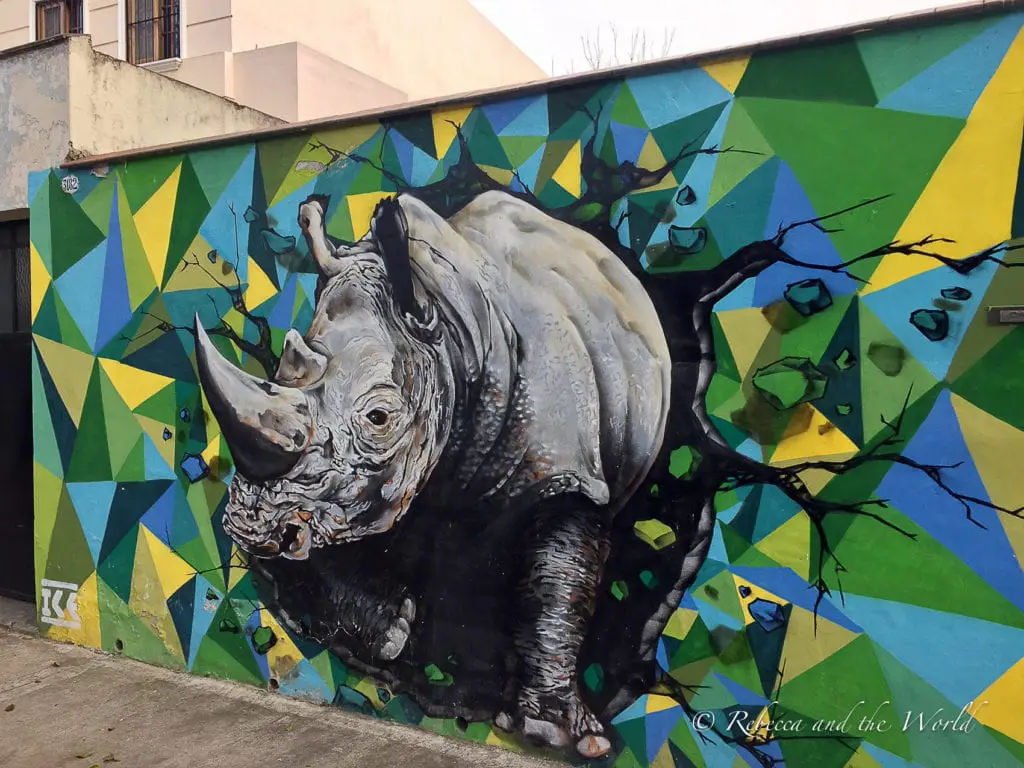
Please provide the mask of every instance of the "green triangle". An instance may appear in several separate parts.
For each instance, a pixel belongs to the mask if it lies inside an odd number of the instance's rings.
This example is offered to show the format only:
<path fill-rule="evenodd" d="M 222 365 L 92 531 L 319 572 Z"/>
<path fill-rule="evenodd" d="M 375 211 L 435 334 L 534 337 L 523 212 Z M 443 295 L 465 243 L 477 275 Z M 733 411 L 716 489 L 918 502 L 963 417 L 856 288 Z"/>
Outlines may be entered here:
<path fill-rule="evenodd" d="M 897 31 L 889 30 L 861 35 L 855 38 L 866 70 L 879 100 L 883 99 L 909 80 L 993 25 L 996 21 L 992 16 L 973 19 L 958 19 L 954 22 L 930 26 L 925 30 L 918 28 Z"/>
<path fill-rule="evenodd" d="M 502 144 L 482 111 L 474 111 L 467 127 L 469 137 L 468 141 L 471 155 L 475 164 L 511 170 L 515 167 L 509 160 L 504 151 Z"/>
<path fill-rule="evenodd" d="M 555 209 L 565 207 L 574 203 L 577 199 L 559 185 L 553 181 L 549 181 L 545 186 L 538 196 L 538 198 L 543 205 L 550 209 Z"/>
<path fill-rule="evenodd" d="M 729 525 L 720 521 L 719 524 L 726 552 L 730 563 L 735 563 L 752 546 L 750 542 L 746 540 Z"/>
<path fill-rule="evenodd" d="M 281 138 L 259 143 L 257 147 L 259 165 L 262 171 L 266 201 L 273 201 L 293 170 L 298 159 L 310 142 L 309 136 L 304 134 L 299 136 Z"/>
<path fill-rule="evenodd" d="M 141 447 L 142 428 L 139 423 L 101 369 L 97 367 L 97 374 L 100 380 L 100 389 L 102 401 L 102 411 L 107 440 L 106 446 L 111 467 L 117 474 L 137 445 Z M 144 476 L 129 478 L 133 480 L 145 480 Z M 116 479 L 130 479 L 117 477 Z"/>
<path fill-rule="evenodd" d="M 64 477 L 63 465 L 51 416 L 51 409 L 55 405 L 48 402 L 40 368 L 40 362 L 37 354 L 32 354 L 32 365 L 33 439 L 32 449 L 34 461 L 59 478 Z M 57 407 L 64 407 L 58 403 Z"/>
<path fill-rule="evenodd" d="M 891 197 L 844 215 L 834 223 L 843 229 L 830 235 L 840 255 L 848 260 L 891 241 L 921 194 L 931 176 L 964 125 L 962 120 L 838 104 L 747 98 L 739 100 L 778 155 L 788 163 L 819 215 L 826 215 L 865 200 L 891 193 Z M 869 259 L 850 270 L 859 277 L 867 278 L 877 265 Z"/>
<path fill-rule="evenodd" d="M 368 164 L 363 164 L 353 180 L 348 190 L 348 194 L 361 194 L 382 191 L 383 177 L 379 170 Z M 378 148 L 374 147 L 373 152 L 375 154 Z"/>
<path fill-rule="evenodd" d="M 715 204 L 753 171 L 760 167 L 774 155 L 774 151 L 743 107 L 742 102 L 733 103 L 721 145 L 725 147 L 734 147 L 738 152 L 722 154 L 717 159 L 708 201 L 709 208 Z"/>
<path fill-rule="evenodd" d="M 1018 429 L 1024 429 L 1024 399 L 1019 396 L 1020 371 L 1024 369 L 1024 329 L 1016 327 L 968 370 L 958 377 L 951 387 L 952 391 L 988 413 Z M 1003 276 L 997 274 L 996 282 Z"/>
<path fill-rule="evenodd" d="M 927 722 L 935 712 L 942 712 L 944 718 L 953 719 L 968 702 L 953 703 L 929 684 L 909 670 L 880 645 L 874 644 L 874 650 L 888 683 L 892 696 L 892 706 L 884 709 L 880 715 L 892 723 L 894 729 L 902 730 L 906 734 L 916 764 L 926 766 L 952 765 L 961 766 L 973 765 L 984 766 L 1011 765 L 1003 748 L 985 729 L 976 725 L 967 732 L 926 728 L 922 730 L 920 716 Z M 972 706 L 970 712 L 978 711 Z"/>
<path fill-rule="evenodd" d="M 755 97 L 801 101 L 815 101 L 872 106 L 876 103 L 876 95 L 857 46 L 852 37 L 824 43 L 760 52 L 753 55 L 735 92 L 736 97 Z"/>
<path fill-rule="evenodd" d="M 223 600 L 207 633 L 202 640 L 191 668 L 192 673 L 239 681 L 261 686 L 265 683 L 264 676 L 254 658 L 244 633 L 245 622 L 239 618 L 228 600 Z M 222 621 L 239 628 L 238 632 L 225 631 L 221 629 Z"/>
<path fill-rule="evenodd" d="M 166 264 L 162 284 L 165 285 L 175 271 L 199 232 L 200 228 L 211 209 L 189 159 L 185 158 L 181 164 L 181 170 L 178 184 Z"/>
<path fill-rule="evenodd" d="M 787 708 L 808 714 L 812 719 L 841 722 L 850 712 L 865 708 L 865 715 L 883 702 L 893 700 L 885 675 L 874 651 L 874 645 L 867 636 L 860 636 L 836 652 L 793 679 L 785 681 L 779 692 L 778 701 Z M 845 730 L 850 736 L 859 737 L 879 747 L 908 760 L 913 757 L 907 737 L 896 726 L 884 733 L 864 732 L 858 729 L 859 720 L 851 717 Z"/>
<path fill-rule="evenodd" d="M 104 234 L 83 211 L 73 197 L 63 192 L 56 177 L 52 174 L 48 180 L 50 203 L 50 214 L 49 223 L 51 232 L 52 262 L 51 275 L 55 280 L 104 240 Z"/>
<path fill-rule="evenodd" d="M 69 482 L 89 482 L 113 479 L 108 452 L 106 422 L 104 414 L 100 371 L 99 366 L 94 364 L 79 425 L 74 451 L 66 477 Z"/>
<path fill-rule="evenodd" d="M 116 175 L 109 175 L 98 184 L 80 204 L 81 209 L 102 233 L 107 237 L 111 211 L 116 183 Z"/>
<path fill-rule="evenodd" d="M 531 157 L 546 142 L 546 137 L 540 136 L 503 136 L 498 138 L 512 169 L 517 169 Z"/>
<path fill-rule="evenodd" d="M 30 238 L 48 272 L 52 275 L 53 269 L 52 254 L 50 190 L 50 181 L 48 177 L 41 185 L 30 207 Z M 51 171 L 49 176 L 54 176 Z"/>
<path fill-rule="evenodd" d="M 39 577 L 81 585 L 95 570 L 92 556 L 72 501 L 65 487 L 61 490 L 49 545 L 46 551 L 45 568 Z"/>
<path fill-rule="evenodd" d="M 137 523 L 130 527 L 121 539 L 101 561 L 97 570 L 100 578 L 112 593 L 121 601 L 125 603 L 130 599 L 132 575 L 133 573 L 139 527 Z"/>
<path fill-rule="evenodd" d="M 208 202 L 215 203 L 219 198 L 249 155 L 253 148 L 253 144 L 241 144 L 194 152 L 189 155 L 189 160 L 203 195 Z"/>
<path fill-rule="evenodd" d="M 175 387 L 169 386 L 164 388 L 137 406 L 134 412 L 139 415 L 167 424 L 175 422 L 178 418 L 178 399 Z"/>
<path fill-rule="evenodd" d="M 540 195 L 551 180 L 552 176 L 575 145 L 576 141 L 568 140 L 548 141 L 544 149 L 535 184 L 535 193 Z"/>
<path fill-rule="evenodd" d="M 34 556 L 36 573 L 44 573 L 47 565 L 53 534 L 54 536 L 61 497 L 64 492 L 64 486 L 60 477 L 54 475 L 37 463 L 33 475 L 33 510 Z"/>
<path fill-rule="evenodd" d="M 184 669 L 183 660 L 174 655 L 154 633 L 152 627 L 140 617 L 134 614 L 120 595 L 101 578 L 97 580 L 101 633 L 101 648 L 108 652 L 117 652 L 129 657 L 155 665 L 175 669 Z"/>
<path fill-rule="evenodd" d="M 738 382 L 742 379 L 719 318 L 717 314 L 713 314 L 711 319 L 713 342 L 716 359 L 716 376 L 723 376 Z"/>
<path fill-rule="evenodd" d="M 138 440 L 115 474 L 115 479 L 119 482 L 140 482 L 146 480 L 145 453 L 145 436 L 140 436 Z"/>
<path fill-rule="evenodd" d="M 91 346 L 87 341 L 60 297 L 56 290 L 51 290 L 59 333 L 59 338 L 52 339 L 79 351 L 92 354 Z"/>
<path fill-rule="evenodd" d="M 141 159 L 133 161 L 130 166 L 119 170 L 118 174 L 121 184 L 125 189 L 131 212 L 136 213 L 162 185 L 171 175 L 182 160 L 181 155 L 167 155 Z"/>
<path fill-rule="evenodd" d="M 823 357 L 829 346 L 852 301 L 852 295 L 834 297 L 832 306 L 814 315 L 812 321 L 802 324 L 781 336 L 782 352 L 783 356 L 794 356 L 808 358 L 817 366 L 822 366 L 827 361 L 823 361 Z"/>
<path fill-rule="evenodd" d="M 722 676 L 738 684 L 751 691 L 761 691 L 761 677 L 753 651 L 750 646 L 749 639 L 745 631 L 736 632 L 728 646 L 719 652 L 713 670 Z"/>
<path fill-rule="evenodd" d="M 639 128 L 644 128 L 648 127 L 641 111 L 627 83 L 622 83 L 616 92 L 611 114 L 611 119 L 623 125 Z"/>
<path fill-rule="evenodd" d="M 44 294 L 34 321 L 32 325 L 32 334 L 50 340 L 60 342 L 62 337 L 57 309 L 56 291 L 51 282 Z"/>
<path fill-rule="evenodd" d="M 155 284 L 152 272 L 133 217 L 128 215 L 119 215 L 120 231 L 122 242 L 123 258 L 126 272 L 129 296 L 134 298 L 153 289 Z M 128 201 L 123 189 L 120 186 L 118 192 L 120 211 L 128 211 Z"/>
<path fill-rule="evenodd" d="M 988 726 L 984 726 L 985 731 L 1011 755 L 1017 762 L 1008 764 L 1008 768 L 1015 768 L 1020 765 L 1024 765 L 1024 743 L 1019 741 Z"/>
<path fill-rule="evenodd" d="M 672 670 L 678 670 L 691 663 L 707 659 L 711 659 L 717 657 L 717 651 L 708 628 L 699 616 L 684 637 L 678 649 L 671 655 L 670 664 Z M 680 681 L 688 684 L 694 681 Z"/>
<path fill-rule="evenodd" d="M 874 519 L 854 515 L 852 520 L 834 551 L 845 568 L 841 580 L 844 592 L 969 616 L 1009 626 L 1024 628 L 1024 614 L 993 588 L 979 575 L 903 513 L 891 506 L 881 512 L 885 519 L 917 537 L 913 540 L 884 526 Z M 829 516 L 823 522 L 830 539 L 835 516 Z M 825 571 L 833 571 L 830 562 Z"/>

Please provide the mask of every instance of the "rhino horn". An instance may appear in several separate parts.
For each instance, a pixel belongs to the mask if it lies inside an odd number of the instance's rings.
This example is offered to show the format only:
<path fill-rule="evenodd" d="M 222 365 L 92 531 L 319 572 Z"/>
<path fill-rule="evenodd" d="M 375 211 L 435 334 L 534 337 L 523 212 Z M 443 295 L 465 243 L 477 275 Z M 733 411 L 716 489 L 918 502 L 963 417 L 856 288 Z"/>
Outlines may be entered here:
<path fill-rule="evenodd" d="M 281 386 L 255 377 L 239 369 L 223 358 L 212 343 L 197 315 L 195 319 L 196 350 L 199 375 L 206 397 L 229 446 L 238 471 L 250 481 L 263 481 L 282 476 L 294 466 L 307 446 L 312 432 L 312 420 L 307 399 L 302 390 Z"/>
<path fill-rule="evenodd" d="M 342 265 L 335 249 L 328 240 L 326 235 L 325 218 L 329 203 L 329 198 L 321 195 L 310 196 L 300 207 L 298 221 L 305 240 L 321 274 L 328 279 L 338 274 Z"/>

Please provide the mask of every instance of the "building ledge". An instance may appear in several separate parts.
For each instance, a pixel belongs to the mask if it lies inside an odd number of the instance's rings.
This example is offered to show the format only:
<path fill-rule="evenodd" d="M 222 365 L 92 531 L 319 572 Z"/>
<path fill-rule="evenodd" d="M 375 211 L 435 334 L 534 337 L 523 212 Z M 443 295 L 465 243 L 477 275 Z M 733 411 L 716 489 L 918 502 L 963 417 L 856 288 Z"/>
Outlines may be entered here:
<path fill-rule="evenodd" d="M 138 65 L 142 68 L 157 73 L 164 73 L 176 71 L 180 68 L 183 60 L 179 57 L 172 57 L 174 58 L 163 59 Z"/>

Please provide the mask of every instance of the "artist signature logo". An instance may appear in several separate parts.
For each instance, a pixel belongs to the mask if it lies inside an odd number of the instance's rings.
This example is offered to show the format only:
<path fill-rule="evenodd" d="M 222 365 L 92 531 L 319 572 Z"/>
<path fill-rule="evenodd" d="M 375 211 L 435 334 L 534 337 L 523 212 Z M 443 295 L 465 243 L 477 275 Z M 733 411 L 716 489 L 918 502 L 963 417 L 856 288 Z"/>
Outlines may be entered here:
<path fill-rule="evenodd" d="M 70 175 L 65 177 L 61 181 L 61 185 L 63 192 L 70 194 L 76 193 L 79 189 L 79 181 L 76 175 Z"/>
<path fill-rule="evenodd" d="M 43 623 L 71 629 L 79 629 L 80 625 L 77 602 L 79 585 L 63 582 L 44 579 L 41 582 L 41 614 L 40 619 Z"/>

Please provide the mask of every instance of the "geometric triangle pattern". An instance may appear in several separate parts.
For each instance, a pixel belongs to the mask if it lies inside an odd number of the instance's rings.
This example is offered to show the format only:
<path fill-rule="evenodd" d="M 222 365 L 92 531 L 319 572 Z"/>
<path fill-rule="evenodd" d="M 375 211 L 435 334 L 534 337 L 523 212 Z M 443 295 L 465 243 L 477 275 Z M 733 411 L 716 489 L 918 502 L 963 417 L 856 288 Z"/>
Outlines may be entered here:
<path fill-rule="evenodd" d="M 221 354 L 254 376 L 272 376 L 289 328 L 305 332 L 313 319 L 319 276 L 295 218 L 300 202 L 320 195 L 329 236 L 348 243 L 365 236 L 378 201 L 405 189 L 430 190 L 459 177 L 465 150 L 481 177 L 549 210 L 574 210 L 574 223 L 601 232 L 649 274 L 678 282 L 680 307 L 709 274 L 746 246 L 784 232 L 788 263 L 776 263 L 717 297 L 709 326 L 716 366 L 703 397 L 709 422 L 732 451 L 772 472 L 792 474 L 814 502 L 767 485 L 722 482 L 713 500 L 717 515 L 706 558 L 656 641 L 656 683 L 608 722 L 614 753 L 601 766 L 1000 766 L 1024 765 L 1024 520 L 998 510 L 1024 506 L 1019 476 L 1024 440 L 1024 328 L 989 323 L 989 308 L 1024 302 L 1024 271 L 961 261 L 1024 236 L 1024 30 L 1024 12 L 1012 10 L 894 31 L 879 30 L 649 73 L 639 72 L 344 127 L 312 126 L 292 136 L 128 161 L 101 178 L 83 172 L 78 194 L 64 193 L 58 170 L 33 174 L 31 199 L 34 435 L 37 571 L 49 582 L 77 587 L 76 615 L 40 595 L 43 634 L 193 673 L 235 679 L 467 739 L 524 751 L 529 745 L 486 722 L 427 717 L 414 702 L 352 669 L 331 651 L 302 638 L 262 603 L 245 558 L 220 525 L 235 466 L 198 382 L 192 320 L 198 313 Z M 639 567 L 632 580 L 612 583 L 617 600 L 635 600 L 658 579 Z M 943 240 L 903 252 L 870 254 L 882 244 L 931 237 Z M 863 514 L 812 515 L 811 504 L 847 508 L 873 501 Z M 642 174 L 664 166 L 639 186 L 593 167 Z M 598 665 L 581 672 L 581 685 L 598 691 L 605 673 Z M 673 444 L 672 450 L 698 472 L 701 453 Z M 706 353 L 686 337 L 690 363 Z M 609 189 L 616 193 L 612 206 L 591 203 Z M 945 265 L 921 251 L 934 249 L 950 257 Z M 814 738 L 786 738 L 795 726 Z"/>

